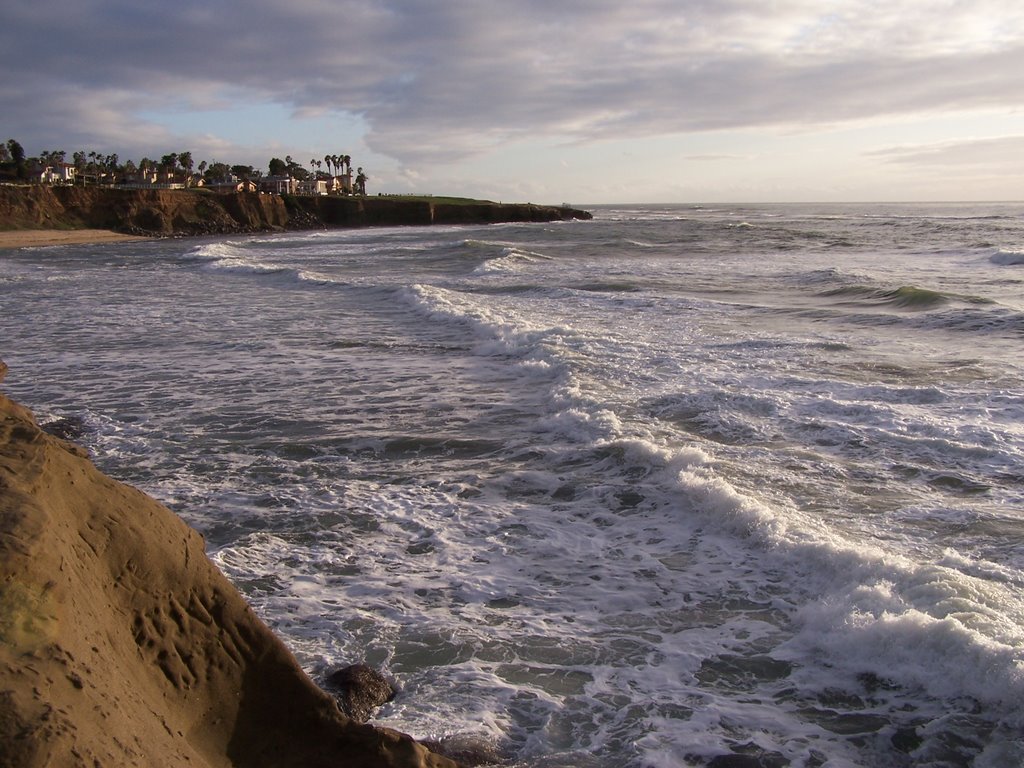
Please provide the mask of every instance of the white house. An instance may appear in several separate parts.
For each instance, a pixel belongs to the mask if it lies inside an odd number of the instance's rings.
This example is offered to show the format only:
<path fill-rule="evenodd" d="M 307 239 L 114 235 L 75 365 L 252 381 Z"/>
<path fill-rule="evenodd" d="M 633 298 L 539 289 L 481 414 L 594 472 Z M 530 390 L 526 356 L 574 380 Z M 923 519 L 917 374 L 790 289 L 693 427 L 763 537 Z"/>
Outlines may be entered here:
<path fill-rule="evenodd" d="M 331 181 L 327 179 L 315 179 L 311 178 L 298 183 L 298 194 L 306 195 L 321 196 L 329 194 L 330 190 Z"/>
<path fill-rule="evenodd" d="M 220 181 L 208 183 L 201 180 L 196 184 L 209 190 L 222 193 L 241 192 L 257 192 L 257 186 L 255 182 L 251 180 L 226 179 Z"/>
<path fill-rule="evenodd" d="M 40 175 L 40 183 L 47 184 L 75 184 L 76 170 L 74 165 L 66 163 L 61 163 L 56 165 L 45 166 Z"/>
<path fill-rule="evenodd" d="M 267 176 L 259 179 L 259 190 L 265 192 L 276 194 L 297 194 L 299 181 L 292 176 L 277 175 L 279 176 Z"/>

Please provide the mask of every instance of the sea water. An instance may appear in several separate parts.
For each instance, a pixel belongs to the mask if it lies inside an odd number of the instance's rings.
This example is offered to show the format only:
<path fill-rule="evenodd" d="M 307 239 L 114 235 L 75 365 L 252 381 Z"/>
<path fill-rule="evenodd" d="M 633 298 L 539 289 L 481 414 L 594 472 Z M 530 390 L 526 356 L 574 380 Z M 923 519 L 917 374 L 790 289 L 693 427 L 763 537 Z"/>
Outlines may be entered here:
<path fill-rule="evenodd" d="M 1024 205 L 600 206 L 590 222 L 328 231 L 13 250 L 0 254 L 0 356 L 11 366 L 5 389 L 45 419 L 73 418 L 99 467 L 165 502 L 206 537 L 209 553 L 316 680 L 341 665 L 362 661 L 382 669 L 401 689 L 375 720 L 422 738 L 476 740 L 528 765 L 699 766 L 733 753 L 774 766 L 1016 766 L 1024 758 Z"/>

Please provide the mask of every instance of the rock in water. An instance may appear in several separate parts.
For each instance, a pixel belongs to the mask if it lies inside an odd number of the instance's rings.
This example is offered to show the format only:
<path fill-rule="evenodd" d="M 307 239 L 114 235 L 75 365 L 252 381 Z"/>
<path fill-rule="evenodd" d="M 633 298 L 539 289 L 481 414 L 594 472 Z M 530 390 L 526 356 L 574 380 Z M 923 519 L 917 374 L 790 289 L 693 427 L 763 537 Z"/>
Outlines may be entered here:
<path fill-rule="evenodd" d="M 361 723 L 367 722 L 375 709 L 392 699 L 397 691 L 380 672 L 366 665 L 355 664 L 333 672 L 327 678 L 327 684 L 338 691 L 338 699 L 343 711 L 350 717 Z"/>

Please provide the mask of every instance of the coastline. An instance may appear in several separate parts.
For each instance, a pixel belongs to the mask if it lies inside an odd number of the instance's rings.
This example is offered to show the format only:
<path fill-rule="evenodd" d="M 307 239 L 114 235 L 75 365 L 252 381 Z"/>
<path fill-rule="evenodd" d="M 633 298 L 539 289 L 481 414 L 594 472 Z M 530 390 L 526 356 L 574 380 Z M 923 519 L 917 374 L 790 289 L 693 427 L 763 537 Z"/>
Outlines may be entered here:
<path fill-rule="evenodd" d="M 241 595 L 206 555 L 202 537 L 156 500 L 97 471 L 83 449 L 42 429 L 29 410 L 0 393 L 0 745 L 0 767 L 40 768 L 74 759 L 75 764 L 133 766 L 172 765 L 303 768 L 357 765 L 369 768 L 457 768 L 457 764 L 400 732 L 367 724 L 343 714 L 336 701 L 308 677 L 279 638 L 255 614 Z M 0 360 L 0 380 L 7 367 Z"/>
<path fill-rule="evenodd" d="M 48 229 L 18 230 L 0 231 L 0 250 L 48 246 L 111 243 L 152 239 L 143 235 L 135 235 L 100 229 L 78 229 L 70 230 Z"/>
<path fill-rule="evenodd" d="M 350 197 L 317 197 L 238 192 L 223 194 L 199 190 L 139 190 L 97 187 L 0 186 L 0 233 L 9 239 L 7 247 L 93 242 L 110 242 L 124 236 L 175 237 L 386 226 L 483 224 L 521 222 L 549 222 L 593 218 L 589 212 L 571 207 L 450 198 Z"/>

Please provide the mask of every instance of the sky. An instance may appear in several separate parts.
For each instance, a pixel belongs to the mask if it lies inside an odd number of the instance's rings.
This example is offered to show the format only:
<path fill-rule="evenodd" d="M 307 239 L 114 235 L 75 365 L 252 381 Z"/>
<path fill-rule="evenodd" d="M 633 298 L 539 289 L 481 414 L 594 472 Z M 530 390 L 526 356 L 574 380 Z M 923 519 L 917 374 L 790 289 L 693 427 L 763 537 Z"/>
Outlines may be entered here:
<path fill-rule="evenodd" d="M 270 158 L 289 156 L 304 165 L 327 154 L 346 154 L 369 175 L 368 193 L 425 193 L 551 204 L 848 201 L 1022 200 L 1024 192 L 1024 3 L 1015 0 L 321 0 L 14 0 L 0 15 L 0 140 L 16 138 L 30 156 L 49 150 L 116 152 L 122 161 L 190 150 L 194 159 L 266 167 Z"/>

